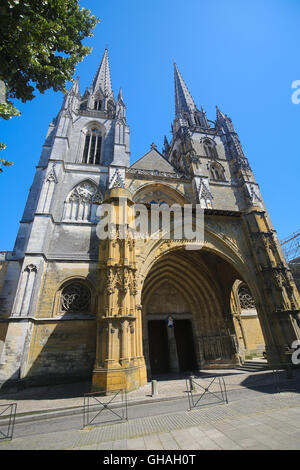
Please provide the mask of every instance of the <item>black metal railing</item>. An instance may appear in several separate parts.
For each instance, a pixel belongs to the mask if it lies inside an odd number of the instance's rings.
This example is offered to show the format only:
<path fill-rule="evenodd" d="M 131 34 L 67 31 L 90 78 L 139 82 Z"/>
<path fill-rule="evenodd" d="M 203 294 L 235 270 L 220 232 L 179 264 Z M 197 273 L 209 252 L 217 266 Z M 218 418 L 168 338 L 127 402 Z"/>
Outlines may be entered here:
<path fill-rule="evenodd" d="M 119 389 L 117 390 L 110 391 L 110 395 L 106 395 L 106 392 L 92 392 L 84 395 L 83 429 L 84 428 L 91 425 L 96 425 L 120 421 L 128 420 L 128 415 L 127 394 L 125 389 Z"/>
<path fill-rule="evenodd" d="M 15 420 L 17 405 L 16 403 L 14 403 L 10 404 L 0 405 L 0 440 L 11 440 L 13 437 L 13 435 Z"/>
<path fill-rule="evenodd" d="M 194 408 L 202 406 L 206 406 L 214 404 L 223 404 L 228 403 L 227 391 L 223 375 L 216 375 L 202 378 L 191 376 L 186 380 L 188 400 L 189 402 L 189 411 Z"/>

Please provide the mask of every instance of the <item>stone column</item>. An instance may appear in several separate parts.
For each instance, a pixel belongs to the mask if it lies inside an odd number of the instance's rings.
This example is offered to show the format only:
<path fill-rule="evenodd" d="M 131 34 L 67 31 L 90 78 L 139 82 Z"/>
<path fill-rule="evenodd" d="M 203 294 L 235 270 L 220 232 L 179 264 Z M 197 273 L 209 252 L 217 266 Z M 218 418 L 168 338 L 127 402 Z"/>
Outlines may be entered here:
<path fill-rule="evenodd" d="M 179 360 L 178 359 L 177 345 L 175 336 L 174 327 L 170 327 L 166 326 L 167 329 L 168 339 L 169 363 L 170 371 L 176 373 L 180 372 Z"/>
<path fill-rule="evenodd" d="M 113 390 L 124 388 L 128 390 L 133 390 L 146 383 L 147 378 L 145 363 L 141 349 L 142 334 L 140 320 L 140 312 L 137 307 L 137 292 L 135 275 L 136 271 L 135 260 L 135 242 L 130 238 L 126 216 L 130 211 L 132 203 L 130 192 L 120 187 L 113 187 L 107 195 L 104 202 L 110 204 L 111 212 L 111 220 L 115 225 L 111 237 L 100 241 L 98 270 L 99 278 L 98 284 L 99 308 L 97 315 L 98 329 L 103 333 L 97 337 L 97 352 L 93 375 L 93 390 L 104 391 L 108 393 Z M 118 324 L 118 335 L 113 325 Z"/>
<path fill-rule="evenodd" d="M 201 370 L 205 363 L 204 353 L 203 348 L 203 343 L 201 338 L 197 336 L 196 341 L 196 357 L 198 369 Z"/>

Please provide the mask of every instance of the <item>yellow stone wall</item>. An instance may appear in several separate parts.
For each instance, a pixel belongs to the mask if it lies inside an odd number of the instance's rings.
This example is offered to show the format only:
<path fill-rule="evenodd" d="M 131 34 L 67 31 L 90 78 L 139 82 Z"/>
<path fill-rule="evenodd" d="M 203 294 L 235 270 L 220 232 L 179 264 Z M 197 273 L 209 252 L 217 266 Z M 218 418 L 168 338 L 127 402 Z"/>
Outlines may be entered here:
<path fill-rule="evenodd" d="M 248 351 L 263 350 L 264 346 L 264 340 L 261 328 L 258 317 L 248 316 L 250 317 L 242 316 L 242 322 L 246 338 Z"/>
<path fill-rule="evenodd" d="M 56 306 L 57 295 L 61 285 L 69 280 L 81 278 L 88 281 L 90 287 L 95 288 L 96 280 L 96 266 L 92 267 L 90 263 L 69 263 L 50 262 L 47 265 L 42 281 L 41 290 L 37 307 L 36 317 L 43 318 L 56 317 L 59 313 L 57 304 Z M 95 305 L 94 310 L 95 312 Z"/>

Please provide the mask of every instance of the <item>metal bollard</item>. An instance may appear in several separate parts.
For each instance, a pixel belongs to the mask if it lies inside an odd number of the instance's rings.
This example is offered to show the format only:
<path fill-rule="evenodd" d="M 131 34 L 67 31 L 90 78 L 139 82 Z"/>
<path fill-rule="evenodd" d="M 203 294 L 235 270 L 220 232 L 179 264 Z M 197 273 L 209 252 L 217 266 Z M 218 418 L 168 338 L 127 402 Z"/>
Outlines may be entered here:
<path fill-rule="evenodd" d="M 156 380 L 152 380 L 151 384 L 152 388 L 152 396 L 154 396 L 158 394 L 157 383 L 157 381 Z"/>
<path fill-rule="evenodd" d="M 190 377 L 189 375 L 189 379 L 190 391 L 195 391 L 195 386 L 193 382 L 193 378 L 195 378 L 191 375 Z"/>

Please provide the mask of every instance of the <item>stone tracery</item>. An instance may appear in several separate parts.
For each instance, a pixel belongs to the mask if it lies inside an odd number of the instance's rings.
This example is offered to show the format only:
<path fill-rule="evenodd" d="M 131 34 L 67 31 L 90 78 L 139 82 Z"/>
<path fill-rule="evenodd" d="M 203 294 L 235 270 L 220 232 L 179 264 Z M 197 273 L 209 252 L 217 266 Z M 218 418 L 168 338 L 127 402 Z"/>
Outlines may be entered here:
<path fill-rule="evenodd" d="M 84 181 L 78 185 L 72 190 L 67 199 L 65 205 L 64 220 L 81 221 L 91 222 L 95 221 L 96 217 L 96 211 L 98 206 L 102 201 L 103 199 L 100 191 L 96 184 L 90 181 Z"/>

